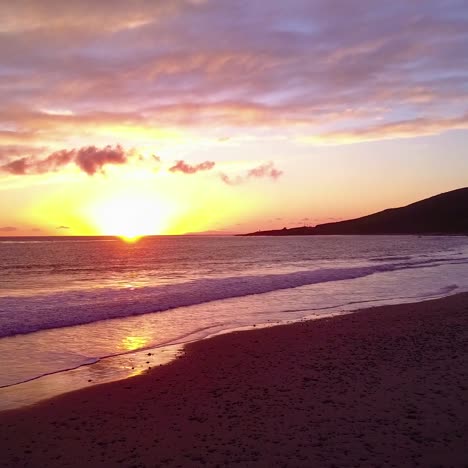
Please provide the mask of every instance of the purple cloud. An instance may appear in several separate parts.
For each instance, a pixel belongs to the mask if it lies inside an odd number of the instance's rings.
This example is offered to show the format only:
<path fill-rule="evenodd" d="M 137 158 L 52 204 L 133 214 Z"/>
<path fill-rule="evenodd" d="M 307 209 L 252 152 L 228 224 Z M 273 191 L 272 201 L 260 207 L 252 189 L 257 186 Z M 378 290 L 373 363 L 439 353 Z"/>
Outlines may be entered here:
<path fill-rule="evenodd" d="M 417 135 L 430 135 L 437 134 L 450 129 L 468 129 L 468 114 L 455 118 L 424 118 L 404 120 L 367 126 L 368 127 L 359 127 L 338 131 L 333 131 L 312 137 L 311 140 L 324 143 L 337 141 L 354 143 L 353 142 L 380 140 L 390 138 L 408 138 Z"/>
<path fill-rule="evenodd" d="M 453 128 L 450 123 L 465 114 L 467 102 L 466 70 L 468 66 L 468 21 L 465 2 L 459 0 L 412 2 L 397 0 L 392 2 L 323 0 L 259 1 L 250 2 L 174 0 L 170 2 L 140 1 L 137 6 L 125 1 L 99 2 L 90 18 L 84 2 L 65 4 L 51 0 L 43 0 L 38 8 L 33 2 L 0 2 L 2 24 L 0 94 L 2 113 L 0 120 L 0 144 L 20 144 L 25 142 L 64 141 L 70 134 L 87 137 L 112 125 L 150 129 L 163 126 L 235 126 L 259 129 L 274 127 L 289 128 L 297 132 L 332 135 L 343 128 L 356 129 L 356 137 L 378 120 L 385 126 L 406 119 L 417 121 L 423 118 L 446 123 L 442 131 Z M 414 125 L 406 135 L 421 135 L 422 126 Z M 84 161 L 85 171 L 101 170 Z M 164 47 L 154 47 L 155 40 L 160 40 Z"/>

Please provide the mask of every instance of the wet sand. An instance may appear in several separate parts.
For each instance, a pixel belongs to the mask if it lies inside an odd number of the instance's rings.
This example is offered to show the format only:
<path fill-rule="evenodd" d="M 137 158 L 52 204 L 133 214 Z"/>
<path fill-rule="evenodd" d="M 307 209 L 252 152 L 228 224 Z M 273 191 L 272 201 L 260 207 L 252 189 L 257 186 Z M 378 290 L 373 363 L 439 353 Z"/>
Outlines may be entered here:
<path fill-rule="evenodd" d="M 0 413 L 0 467 L 187 466 L 286 466 L 291 467 L 340 466 L 468 466 L 468 293 L 417 304 L 380 307 L 338 317 L 223 335 L 189 345 L 184 356 L 171 363 L 134 378 L 77 391 L 28 408 Z"/>

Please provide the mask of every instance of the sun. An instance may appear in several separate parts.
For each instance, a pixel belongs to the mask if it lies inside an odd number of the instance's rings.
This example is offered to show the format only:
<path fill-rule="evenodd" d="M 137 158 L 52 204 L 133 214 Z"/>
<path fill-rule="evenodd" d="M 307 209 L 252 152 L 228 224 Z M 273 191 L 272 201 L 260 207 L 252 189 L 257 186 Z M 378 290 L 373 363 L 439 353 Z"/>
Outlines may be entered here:
<path fill-rule="evenodd" d="M 95 203 L 90 210 L 90 216 L 98 232 L 103 235 L 115 235 L 129 242 L 133 242 L 144 236 L 165 233 L 169 227 L 172 211 L 170 205 L 162 202 L 151 197 L 146 197 L 139 194 L 130 194 L 119 194 Z"/>

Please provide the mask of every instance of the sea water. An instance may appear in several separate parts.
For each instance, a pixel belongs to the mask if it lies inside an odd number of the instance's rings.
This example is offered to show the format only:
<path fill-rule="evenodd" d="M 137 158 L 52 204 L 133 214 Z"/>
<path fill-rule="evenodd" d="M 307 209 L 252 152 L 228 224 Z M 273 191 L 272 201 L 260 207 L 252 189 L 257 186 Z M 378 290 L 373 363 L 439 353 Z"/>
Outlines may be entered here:
<path fill-rule="evenodd" d="M 228 237 L 159 236 L 144 238 L 134 244 L 111 238 L 0 238 L 0 398 L 0 409 L 21 406 L 65 391 L 134 375 L 174 358 L 184 343 L 236 329 L 333 315 L 371 306 L 425 300 L 468 290 L 468 237 L 369 236 Z"/>

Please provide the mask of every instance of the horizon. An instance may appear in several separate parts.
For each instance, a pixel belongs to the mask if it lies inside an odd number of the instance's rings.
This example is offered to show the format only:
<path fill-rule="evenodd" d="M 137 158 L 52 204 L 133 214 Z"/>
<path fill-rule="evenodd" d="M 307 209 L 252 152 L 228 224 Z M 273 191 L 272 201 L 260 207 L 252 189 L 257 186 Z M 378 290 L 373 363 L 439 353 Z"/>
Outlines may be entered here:
<path fill-rule="evenodd" d="M 247 466 L 467 466 L 468 414 L 466 376 L 468 368 L 468 33 L 468 0 L 288 0 L 21 0 L 0 2 L 0 377 L 1 466 L 103 466 Z"/>
<path fill-rule="evenodd" d="M 99 234 L 57 234 L 15 235 L 16 234 L 9 235 L 0 233 L 0 239 L 33 238 L 101 238 L 120 239 L 132 243 L 144 238 L 159 237 L 224 237 L 244 235 L 249 233 L 243 232 L 215 231 L 201 231 L 197 232 L 191 232 L 176 234 L 150 234 L 131 236 L 120 235 L 118 234 L 113 235 Z M 468 187 L 460 187 L 449 192 L 445 192 L 433 195 L 423 200 L 416 200 L 409 204 L 399 207 L 388 207 L 373 213 L 367 213 L 365 216 L 373 215 L 389 209 L 405 208 L 406 206 L 432 199 L 451 192 L 456 192 L 468 189 Z M 314 229 L 321 226 L 321 224 L 313 225 L 304 225 L 300 226 L 286 226 L 265 230 L 260 228 L 256 231 L 252 231 L 252 233 L 286 230 L 297 228 L 303 228 Z M 342 221 L 353 221 L 360 218 L 352 218 L 347 220 L 339 220 L 329 223 L 323 224 L 330 224 L 339 223 Z M 3 228 L 4 232 L 13 232 L 10 227 Z M 462 236 L 467 234 L 458 234 Z"/>
<path fill-rule="evenodd" d="M 468 125 L 465 51 L 468 47 L 468 15 L 462 1 L 411 3 L 401 0 L 385 5 L 363 0 L 344 5 L 329 1 L 253 2 L 247 5 L 229 1 L 183 0 L 167 3 L 141 1 L 139 5 L 101 3 L 94 6 L 92 16 L 83 2 L 61 4 L 48 0 L 39 4 L 5 3 L 0 6 L 6 47 L 1 48 L 0 80 L 8 85 L 0 87 L 3 109 L 0 119 L 0 236 L 121 236 L 129 239 L 149 235 L 198 235 L 208 232 L 235 234 L 297 226 L 312 226 L 359 217 L 391 207 L 398 207 L 468 185 L 468 159 L 462 150 L 468 145 Z"/>

